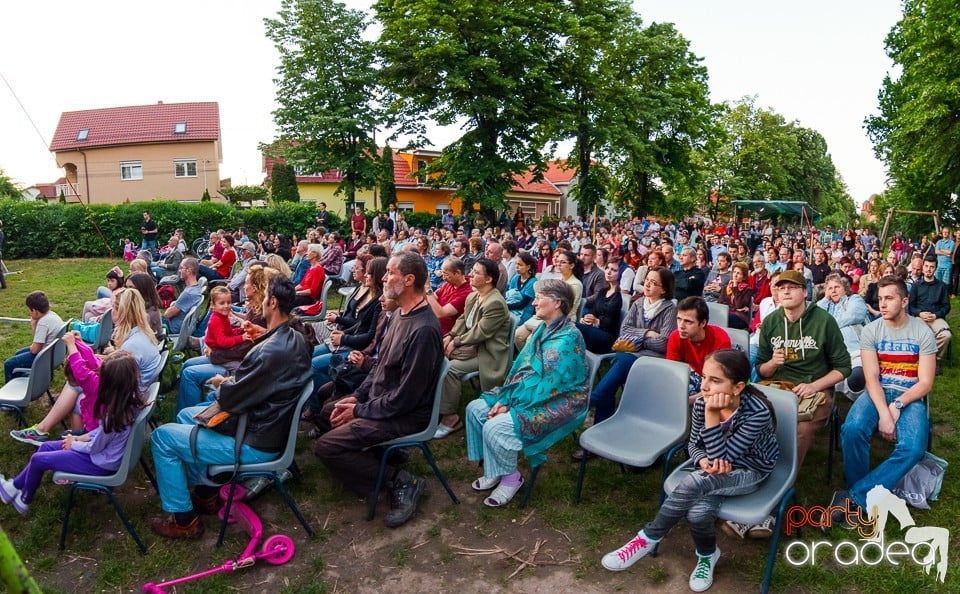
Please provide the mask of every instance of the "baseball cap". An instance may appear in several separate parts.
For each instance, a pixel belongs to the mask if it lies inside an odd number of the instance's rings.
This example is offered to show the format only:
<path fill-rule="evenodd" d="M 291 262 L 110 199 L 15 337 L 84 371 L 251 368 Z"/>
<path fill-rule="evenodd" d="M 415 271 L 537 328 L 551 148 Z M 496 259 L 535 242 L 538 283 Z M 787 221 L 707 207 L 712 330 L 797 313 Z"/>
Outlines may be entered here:
<path fill-rule="evenodd" d="M 241 250 L 248 251 L 253 254 L 257 252 L 256 247 L 252 242 L 248 241 L 241 244 Z"/>
<path fill-rule="evenodd" d="M 806 282 L 802 274 L 795 270 L 788 270 L 781 273 L 779 278 L 774 286 L 778 286 L 786 282 L 792 283 L 804 288 L 806 288 Z"/>

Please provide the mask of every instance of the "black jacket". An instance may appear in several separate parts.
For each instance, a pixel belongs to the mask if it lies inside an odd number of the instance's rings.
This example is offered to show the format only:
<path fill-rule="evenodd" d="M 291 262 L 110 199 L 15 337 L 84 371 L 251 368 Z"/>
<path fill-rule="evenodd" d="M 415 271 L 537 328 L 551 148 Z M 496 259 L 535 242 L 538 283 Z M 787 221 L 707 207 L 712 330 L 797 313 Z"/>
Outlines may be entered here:
<path fill-rule="evenodd" d="M 284 323 L 268 332 L 258 339 L 239 365 L 233 377 L 226 379 L 220 386 L 218 399 L 222 409 L 235 415 L 244 413 L 248 415 L 247 428 L 244 443 L 260 450 L 270 452 L 281 452 L 285 447 L 295 407 L 303 388 L 312 377 L 311 350 L 304 335 Z"/>
<path fill-rule="evenodd" d="M 909 315 L 916 316 L 922 312 L 931 312 L 938 318 L 945 319 L 950 310 L 949 291 L 947 285 L 935 278 L 932 282 L 927 282 L 921 277 L 920 281 L 915 282 L 911 288 L 907 310 Z"/>

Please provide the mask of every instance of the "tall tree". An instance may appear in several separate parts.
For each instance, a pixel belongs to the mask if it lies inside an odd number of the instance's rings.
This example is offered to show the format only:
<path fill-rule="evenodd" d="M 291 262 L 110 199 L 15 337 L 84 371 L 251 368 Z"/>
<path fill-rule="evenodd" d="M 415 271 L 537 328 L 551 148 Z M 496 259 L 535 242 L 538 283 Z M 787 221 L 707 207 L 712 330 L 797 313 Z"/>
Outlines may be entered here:
<path fill-rule="evenodd" d="M 550 131 L 544 124 L 555 116 L 561 96 L 553 61 L 562 35 L 559 3 L 551 0 L 378 0 L 374 6 L 383 27 L 380 39 L 383 81 L 392 94 L 388 99 L 399 119 L 399 130 L 424 135 L 423 120 L 430 119 L 441 125 L 460 124 L 465 131 L 462 136 L 444 149 L 440 158 L 429 164 L 430 183 L 454 188 L 468 210 L 475 204 L 488 212 L 505 207 L 505 193 L 511 188 L 514 174 L 525 172 L 532 166 L 536 175 L 541 178 Z"/>
<path fill-rule="evenodd" d="M 374 62 L 374 43 L 363 38 L 367 23 L 363 12 L 346 8 L 344 4 L 331 0 L 283 0 L 276 19 L 265 19 L 267 34 L 281 55 L 276 77 L 278 109 L 272 113 L 284 143 L 286 160 L 314 171 L 340 170 L 343 180 L 337 191 L 344 194 L 348 207 L 354 201 L 356 189 L 372 189 L 377 181 L 377 153 L 373 134 L 381 119 L 375 100 L 378 77 Z"/>
<path fill-rule="evenodd" d="M 956 3 L 949 0 L 904 0 L 902 19 L 896 24 L 886 39 L 887 54 L 899 68 L 899 76 L 887 74 L 879 92 L 879 113 L 866 118 L 865 124 L 877 154 L 887 165 L 890 177 L 897 189 L 885 197 L 902 207 L 907 205 L 920 210 L 950 208 L 960 190 L 960 92 L 960 21 L 957 17 Z"/>
<path fill-rule="evenodd" d="M 392 204 L 396 204 L 397 200 L 394 163 L 394 154 L 391 147 L 388 145 L 383 148 L 381 157 L 379 173 L 380 202 L 385 208 Z"/>
<path fill-rule="evenodd" d="M 19 199 L 20 195 L 20 190 L 10 177 L 7 176 L 1 168 L 0 170 L 0 197 L 7 197 L 15 199 Z"/>
<path fill-rule="evenodd" d="M 274 162 L 271 172 L 271 197 L 276 202 L 300 202 L 300 197 L 296 179 L 296 173 L 294 167 L 282 161 L 278 160 Z"/>

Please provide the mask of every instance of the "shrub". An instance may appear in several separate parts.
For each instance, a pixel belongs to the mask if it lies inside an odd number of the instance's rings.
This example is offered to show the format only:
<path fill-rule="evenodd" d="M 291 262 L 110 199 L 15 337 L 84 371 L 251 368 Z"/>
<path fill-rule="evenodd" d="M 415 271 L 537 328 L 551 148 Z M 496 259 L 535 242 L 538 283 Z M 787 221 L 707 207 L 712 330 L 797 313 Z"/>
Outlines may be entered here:
<path fill-rule="evenodd" d="M 440 217 L 434 213 L 424 212 L 404 212 L 404 219 L 411 228 L 415 227 L 423 230 L 427 230 L 431 227 L 438 227 L 440 222 Z"/>

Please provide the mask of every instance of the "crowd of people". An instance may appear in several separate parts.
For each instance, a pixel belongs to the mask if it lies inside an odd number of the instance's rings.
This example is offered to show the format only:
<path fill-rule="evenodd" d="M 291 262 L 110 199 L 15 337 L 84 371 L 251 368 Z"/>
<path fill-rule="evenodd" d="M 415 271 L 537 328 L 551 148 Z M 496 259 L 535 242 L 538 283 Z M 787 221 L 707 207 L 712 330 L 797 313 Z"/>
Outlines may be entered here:
<path fill-rule="evenodd" d="M 26 513 L 44 469 L 77 469 L 102 475 L 116 468 L 140 397 L 159 374 L 160 345 L 209 294 L 209 307 L 189 344 L 199 355 L 185 361 L 178 381 L 176 419 L 154 430 L 150 439 L 164 514 L 150 522 L 155 533 L 171 538 L 198 538 L 205 531 L 199 515 L 219 510 L 218 492 L 201 480 L 206 465 L 270 460 L 284 447 L 297 398 L 311 380 L 314 388 L 300 420 L 311 427 L 312 451 L 336 479 L 363 497 L 372 494 L 380 466 L 378 444 L 423 430 L 429 422 L 436 388 L 440 391 L 440 423 L 433 438 L 446 439 L 465 427 L 467 460 L 483 462 L 482 475 L 471 484 L 490 508 L 508 504 L 525 482 L 517 466 L 520 451 L 536 467 L 553 444 L 583 426 L 591 407 L 597 424 L 613 415 L 622 389 L 637 357 L 655 357 L 684 362 L 691 368 L 688 395 L 693 422 L 687 449 L 696 468 L 634 539 L 601 560 L 609 570 L 624 570 L 650 551 L 680 518 L 687 518 L 698 556 L 689 584 L 695 592 L 710 588 L 719 554 L 713 527 L 722 497 L 751 492 L 768 476 L 779 455 L 773 410 L 757 382 L 793 391 L 805 412 L 797 426 L 799 464 L 833 409 L 835 393 L 854 400 L 841 433 L 847 489 L 833 494 L 831 506 L 865 506 L 866 490 L 878 483 L 890 488 L 920 459 L 926 446 L 925 398 L 950 342 L 949 297 L 956 292 L 960 231 L 911 245 L 897 234 L 886 255 L 870 230 L 791 229 L 768 222 L 717 224 L 695 217 L 676 223 L 653 218 L 587 223 L 570 218 L 542 227 L 518 212 L 494 226 L 472 228 L 446 214 L 433 229 L 411 228 L 394 206 L 370 220 L 357 208 L 348 239 L 326 228 L 329 218 L 323 205 L 304 239 L 241 229 L 211 233 L 209 253 L 189 255 L 180 229 L 156 251 L 157 226 L 145 212 L 142 249 L 131 258 L 129 275 L 115 267 L 81 316 L 94 323 L 109 311 L 116 330 L 104 355 L 96 355 L 72 334 L 66 335 L 68 383 L 44 420 L 11 436 L 41 448 L 15 480 L 0 479 L 0 498 Z M 405 468 L 403 454 L 388 460 L 390 508 L 385 525 L 397 527 L 414 516 L 426 482 Z M 41 291 L 27 297 L 35 340 L 5 362 L 5 377 L 30 363 L 63 324 Z M 246 432 L 237 436 L 235 426 L 198 427 L 202 411 L 213 400 L 232 415 L 247 414 Z M 755 527 L 726 521 L 724 530 L 740 538 L 769 536 L 776 528 L 773 517 Z M 337 311 L 322 302 L 323 287 L 332 277 L 353 288 Z M 893 453 L 876 468 L 869 467 L 872 431 L 896 443 Z M 593 387 L 586 353 L 613 354 L 612 365 Z M 473 402 L 461 404 L 463 380 L 476 373 L 481 391 Z M 749 352 L 732 349 L 728 328 L 752 332 Z M 724 319 L 711 319 L 711 302 L 727 306 Z M 71 428 L 54 441 L 50 432 L 63 419 Z M 595 455 L 579 449 L 576 459 Z"/>

